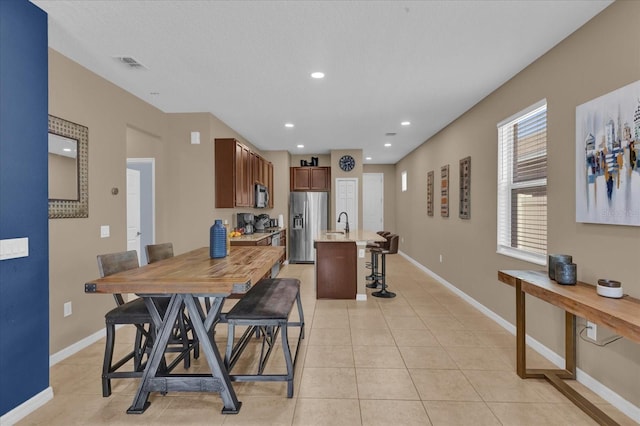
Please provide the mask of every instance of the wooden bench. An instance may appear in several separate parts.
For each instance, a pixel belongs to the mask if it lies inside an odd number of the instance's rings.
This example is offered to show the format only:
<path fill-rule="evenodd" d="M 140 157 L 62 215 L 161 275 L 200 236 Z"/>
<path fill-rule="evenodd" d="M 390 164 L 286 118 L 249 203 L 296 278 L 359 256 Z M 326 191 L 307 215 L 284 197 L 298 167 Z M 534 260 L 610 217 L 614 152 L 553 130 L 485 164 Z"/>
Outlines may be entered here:
<path fill-rule="evenodd" d="M 287 381 L 287 395 L 290 399 L 293 395 L 293 387 L 294 371 L 301 340 L 304 338 L 304 319 L 300 296 L 300 281 L 296 279 L 281 278 L 283 279 L 263 279 L 250 289 L 229 312 L 224 315 L 221 321 L 228 323 L 228 336 L 224 362 L 232 381 Z M 258 337 L 262 336 L 262 341 L 257 374 L 231 374 L 232 370 L 254 333 Z M 265 367 L 273 348 L 277 341 L 278 332 L 281 334 L 281 341 L 287 370 L 286 374 L 264 374 Z M 292 358 L 291 350 L 288 339 L 288 327 L 300 327 L 300 333 L 296 347 L 295 354 Z M 299 322 L 289 322 L 289 315 L 295 301 L 298 305 Z M 234 344 L 236 326 L 248 326 L 240 339 Z"/>

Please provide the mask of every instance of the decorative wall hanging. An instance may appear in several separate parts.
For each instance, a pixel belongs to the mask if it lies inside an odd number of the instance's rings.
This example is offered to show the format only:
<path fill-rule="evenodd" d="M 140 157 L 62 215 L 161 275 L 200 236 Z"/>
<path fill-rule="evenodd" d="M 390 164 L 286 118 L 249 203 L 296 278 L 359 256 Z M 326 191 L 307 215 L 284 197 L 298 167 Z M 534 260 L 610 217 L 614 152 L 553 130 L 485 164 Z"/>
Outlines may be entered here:
<path fill-rule="evenodd" d="M 88 128 L 84 126 L 50 115 L 48 119 L 49 145 L 49 185 L 48 218 L 88 218 Z M 74 163 L 71 167 L 72 180 L 61 179 L 62 175 L 67 175 L 67 172 L 51 165 L 59 162 L 63 156 L 65 160 L 70 160 Z M 64 187 L 60 189 L 53 189 L 58 182 L 63 182 Z"/>
<path fill-rule="evenodd" d="M 576 222 L 640 226 L 640 80 L 576 107 Z"/>
<path fill-rule="evenodd" d="M 459 217 L 462 219 L 470 219 L 470 204 L 471 200 L 470 196 L 471 182 L 471 156 L 460 160 L 459 181 Z"/>
<path fill-rule="evenodd" d="M 429 171 L 427 175 L 427 212 L 428 216 L 434 216 L 434 171 Z"/>
<path fill-rule="evenodd" d="M 449 217 L 449 165 L 441 166 L 441 217 Z"/>

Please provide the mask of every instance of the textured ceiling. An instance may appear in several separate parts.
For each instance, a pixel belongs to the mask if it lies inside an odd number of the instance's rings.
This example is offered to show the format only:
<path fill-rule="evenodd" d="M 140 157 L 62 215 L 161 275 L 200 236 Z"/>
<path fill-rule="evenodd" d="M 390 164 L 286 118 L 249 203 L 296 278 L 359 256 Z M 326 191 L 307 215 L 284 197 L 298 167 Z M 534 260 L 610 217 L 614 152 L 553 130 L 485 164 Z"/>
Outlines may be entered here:
<path fill-rule="evenodd" d="M 481 1 L 163 1 L 31 0 L 49 14 L 49 46 L 165 112 L 211 112 L 261 150 L 286 150 L 295 154 L 327 153 L 330 149 L 362 149 L 364 156 L 372 157 L 367 163 L 394 164 L 609 5 L 610 1 L 589 0 Z M 130 69 L 115 58 L 128 55 L 146 66 L 142 69 Z M 327 76 L 322 80 L 312 80 L 309 73 L 322 70 Z M 286 121 L 296 124 L 294 128 L 284 128 Z M 404 119 L 411 122 L 410 126 L 399 125 Z"/>

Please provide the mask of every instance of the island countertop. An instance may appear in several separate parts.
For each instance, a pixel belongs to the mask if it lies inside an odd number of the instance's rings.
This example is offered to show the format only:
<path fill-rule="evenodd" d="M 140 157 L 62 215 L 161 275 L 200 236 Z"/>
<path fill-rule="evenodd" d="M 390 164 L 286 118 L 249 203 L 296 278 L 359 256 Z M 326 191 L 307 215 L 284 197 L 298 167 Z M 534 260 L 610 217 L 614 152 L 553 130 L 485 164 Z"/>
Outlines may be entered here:
<path fill-rule="evenodd" d="M 363 230 L 351 230 L 348 234 L 341 230 L 324 230 L 326 231 L 321 231 L 315 239 L 315 243 L 330 242 L 347 242 L 370 241 L 376 242 L 377 241 L 385 241 L 387 239 L 374 232 Z"/>

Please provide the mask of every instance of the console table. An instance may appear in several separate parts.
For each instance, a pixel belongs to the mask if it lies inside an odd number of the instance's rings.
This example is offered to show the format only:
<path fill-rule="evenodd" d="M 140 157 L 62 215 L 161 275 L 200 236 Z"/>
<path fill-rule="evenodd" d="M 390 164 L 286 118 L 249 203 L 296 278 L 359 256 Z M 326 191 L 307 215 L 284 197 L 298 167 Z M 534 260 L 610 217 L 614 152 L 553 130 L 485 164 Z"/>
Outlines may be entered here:
<path fill-rule="evenodd" d="M 582 317 L 592 322 L 605 326 L 620 335 L 640 343 L 640 300 L 626 295 L 618 300 L 597 295 L 595 286 L 580 282 L 575 285 L 561 285 L 550 279 L 545 271 L 504 270 L 498 272 L 498 280 L 516 288 L 516 330 L 517 352 L 517 375 L 522 378 L 545 378 L 557 389 L 598 423 L 604 425 L 617 425 L 617 423 L 566 383 L 563 379 L 576 379 L 576 316 Z M 526 369 L 526 352 L 525 297 L 526 293 L 565 310 L 565 369 Z"/>

